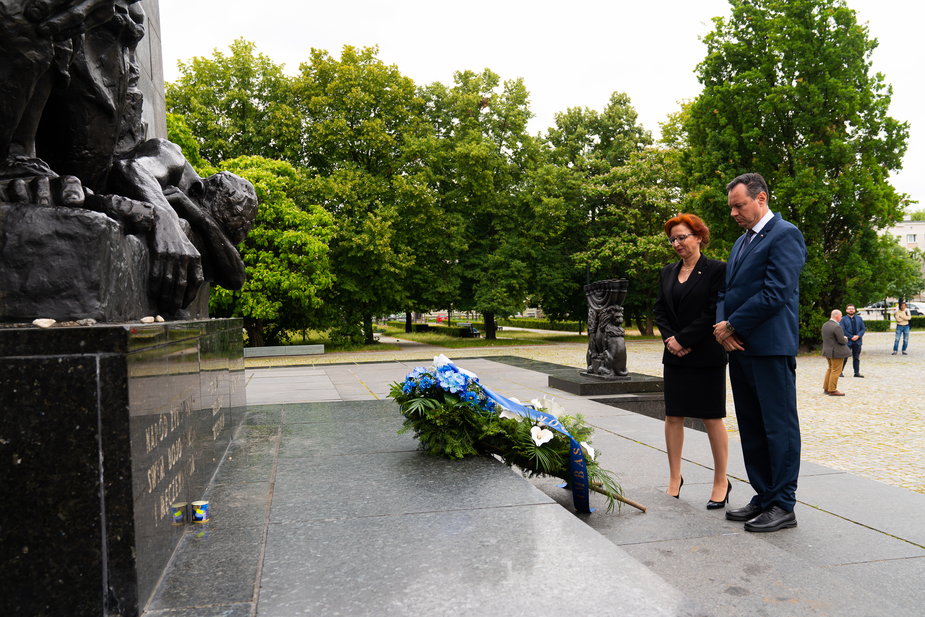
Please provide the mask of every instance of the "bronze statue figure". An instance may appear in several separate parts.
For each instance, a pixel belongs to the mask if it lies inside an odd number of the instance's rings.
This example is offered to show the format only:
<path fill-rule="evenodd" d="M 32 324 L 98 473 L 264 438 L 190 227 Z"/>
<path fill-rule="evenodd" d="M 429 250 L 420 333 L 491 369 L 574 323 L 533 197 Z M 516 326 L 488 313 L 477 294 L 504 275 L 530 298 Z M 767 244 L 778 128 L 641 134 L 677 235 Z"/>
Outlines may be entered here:
<path fill-rule="evenodd" d="M 122 224 L 126 234 L 138 234 L 147 246 L 149 270 L 146 284 L 149 303 L 166 316 L 181 316 L 206 279 L 237 290 L 244 283 L 244 267 L 234 245 L 243 241 L 256 216 L 256 196 L 249 182 L 226 172 L 203 180 L 195 173 L 176 145 L 161 139 L 145 140 L 145 127 L 141 117 L 142 96 L 137 87 L 139 72 L 134 50 L 144 34 L 144 14 L 136 0 L 0 0 L 0 201 L 10 205 L 77 208 L 99 211 Z M 57 230 L 64 244 L 67 230 Z M 0 302 L 0 320 L 7 317 Z M 12 280 L 0 273 L 0 281 Z"/>
<path fill-rule="evenodd" d="M 592 283 L 584 287 L 588 301 L 588 332 L 589 340 L 587 354 L 587 370 L 581 374 L 601 378 L 622 378 L 628 376 L 623 313 L 623 303 L 628 287 L 628 281 L 624 279 L 611 279 Z"/>

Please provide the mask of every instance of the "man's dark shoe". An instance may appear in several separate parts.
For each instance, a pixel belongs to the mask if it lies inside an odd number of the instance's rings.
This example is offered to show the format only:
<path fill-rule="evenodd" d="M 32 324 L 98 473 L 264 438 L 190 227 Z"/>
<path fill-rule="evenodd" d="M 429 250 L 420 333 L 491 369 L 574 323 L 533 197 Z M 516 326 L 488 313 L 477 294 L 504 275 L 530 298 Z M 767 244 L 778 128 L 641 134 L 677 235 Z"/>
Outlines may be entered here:
<path fill-rule="evenodd" d="M 864 375 L 859 374 L 855 374 L 854 377 L 857 378 L 864 378 Z"/>
<path fill-rule="evenodd" d="M 788 512 L 775 505 L 755 518 L 746 522 L 744 527 L 746 531 L 753 532 L 771 532 L 786 528 L 797 527 L 797 522 L 793 512 Z"/>
<path fill-rule="evenodd" d="M 839 377 L 844 377 L 844 373 L 840 373 Z"/>
<path fill-rule="evenodd" d="M 748 521 L 758 516 L 762 513 L 762 508 L 756 504 L 750 503 L 742 507 L 726 511 L 725 516 L 727 520 L 743 522 L 741 521 Z"/>

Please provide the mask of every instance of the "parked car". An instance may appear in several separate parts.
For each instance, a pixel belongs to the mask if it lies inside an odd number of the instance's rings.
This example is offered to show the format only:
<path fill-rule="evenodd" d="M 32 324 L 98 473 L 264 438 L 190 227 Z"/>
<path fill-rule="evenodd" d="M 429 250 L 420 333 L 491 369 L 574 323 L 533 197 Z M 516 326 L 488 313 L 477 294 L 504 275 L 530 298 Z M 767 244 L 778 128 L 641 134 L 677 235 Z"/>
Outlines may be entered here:
<path fill-rule="evenodd" d="M 885 308 L 885 304 L 882 300 L 868 305 L 861 309 L 867 311 L 879 310 L 883 310 Z"/>
<path fill-rule="evenodd" d="M 921 305 L 915 303 L 907 302 L 906 305 L 911 315 L 916 316 L 920 316 L 925 314 L 925 308 Z"/>

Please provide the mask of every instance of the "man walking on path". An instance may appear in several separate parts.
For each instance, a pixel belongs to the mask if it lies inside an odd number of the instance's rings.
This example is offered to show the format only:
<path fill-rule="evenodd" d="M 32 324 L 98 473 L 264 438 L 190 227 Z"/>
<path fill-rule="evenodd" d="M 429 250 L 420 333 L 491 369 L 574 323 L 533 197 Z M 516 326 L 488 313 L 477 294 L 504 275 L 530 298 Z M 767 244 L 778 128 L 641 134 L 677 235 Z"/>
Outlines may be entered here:
<path fill-rule="evenodd" d="M 850 348 L 853 365 L 854 378 L 862 378 L 865 376 L 859 373 L 859 359 L 861 352 L 863 337 L 866 332 L 866 326 L 862 317 L 856 313 L 856 307 L 852 304 L 848 304 L 846 308 L 846 314 L 842 319 L 840 324 L 845 336 L 848 338 L 848 347 Z M 844 368 L 847 363 L 847 357 L 845 357 L 842 364 L 842 378 Z"/>
<path fill-rule="evenodd" d="M 836 309 L 831 312 L 830 320 L 824 323 L 821 330 L 822 340 L 822 353 L 828 362 L 827 372 L 824 378 L 823 389 L 824 393 L 831 396 L 844 396 L 844 393 L 836 389 L 841 370 L 847 358 L 851 353 L 847 344 L 848 338 L 839 324 L 842 320 L 842 314 L 840 310 Z"/>
<path fill-rule="evenodd" d="M 743 507 L 726 512 L 726 519 L 745 522 L 745 531 L 771 532 L 797 525 L 793 510 L 800 463 L 800 433 L 797 409 L 795 373 L 799 338 L 799 279 L 806 257 L 805 242 L 798 228 L 770 211 L 768 186 L 762 176 L 756 173 L 747 173 L 737 177 L 727 185 L 730 214 L 747 233 L 739 237 L 731 251 L 723 290 L 719 293 L 714 337 L 729 352 L 729 370 L 745 465 L 750 484 L 757 494 Z"/>

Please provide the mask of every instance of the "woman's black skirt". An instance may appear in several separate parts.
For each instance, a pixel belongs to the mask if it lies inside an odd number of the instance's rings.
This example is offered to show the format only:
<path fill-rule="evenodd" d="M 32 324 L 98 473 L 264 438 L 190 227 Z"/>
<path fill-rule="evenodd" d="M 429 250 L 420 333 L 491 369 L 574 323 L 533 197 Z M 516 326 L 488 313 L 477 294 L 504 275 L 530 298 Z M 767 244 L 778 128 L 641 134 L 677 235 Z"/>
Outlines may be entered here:
<path fill-rule="evenodd" d="M 724 418 L 726 414 L 725 408 L 726 394 L 726 366 L 708 367 L 679 367 L 665 364 L 664 369 L 664 395 L 666 415 L 706 419 Z"/>

